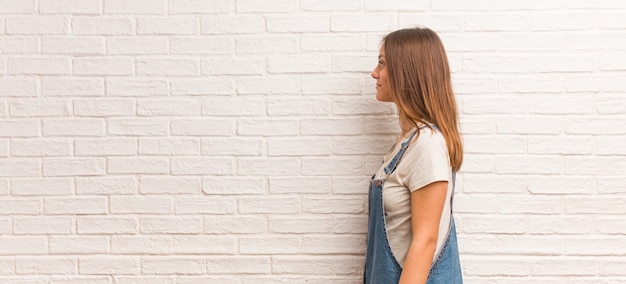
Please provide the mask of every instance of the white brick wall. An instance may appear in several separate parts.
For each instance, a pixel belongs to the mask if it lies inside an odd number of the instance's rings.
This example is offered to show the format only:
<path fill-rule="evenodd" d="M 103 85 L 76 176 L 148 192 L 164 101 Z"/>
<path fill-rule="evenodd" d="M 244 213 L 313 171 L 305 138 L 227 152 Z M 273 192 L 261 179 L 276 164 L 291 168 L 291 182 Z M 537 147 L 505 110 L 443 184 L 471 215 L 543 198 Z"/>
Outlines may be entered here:
<path fill-rule="evenodd" d="M 398 28 L 424 24 L 438 32 L 447 48 L 459 104 L 466 151 L 465 163 L 458 179 L 455 207 L 464 275 L 467 283 L 626 283 L 626 181 L 626 1 L 457 0 L 382 1 L 366 0 L 133 0 L 0 0 L 0 283 L 58 284 L 333 283 L 360 283 L 364 251 L 367 181 L 397 133 L 394 106 L 376 103 L 370 71 L 374 66 L 381 36 Z"/>

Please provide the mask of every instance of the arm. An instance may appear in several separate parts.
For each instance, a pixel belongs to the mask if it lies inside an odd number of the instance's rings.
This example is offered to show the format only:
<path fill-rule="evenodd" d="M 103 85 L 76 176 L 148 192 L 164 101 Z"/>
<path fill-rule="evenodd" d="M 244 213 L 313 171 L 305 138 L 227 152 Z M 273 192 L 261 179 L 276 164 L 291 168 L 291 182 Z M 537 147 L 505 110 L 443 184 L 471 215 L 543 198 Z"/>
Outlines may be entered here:
<path fill-rule="evenodd" d="M 399 283 L 401 284 L 410 283 L 426 283 L 436 248 L 438 236 L 439 226 L 441 216 L 447 194 L 448 181 L 439 181 L 427 185 L 422 188 L 411 193 L 411 214 L 412 238 Z"/>

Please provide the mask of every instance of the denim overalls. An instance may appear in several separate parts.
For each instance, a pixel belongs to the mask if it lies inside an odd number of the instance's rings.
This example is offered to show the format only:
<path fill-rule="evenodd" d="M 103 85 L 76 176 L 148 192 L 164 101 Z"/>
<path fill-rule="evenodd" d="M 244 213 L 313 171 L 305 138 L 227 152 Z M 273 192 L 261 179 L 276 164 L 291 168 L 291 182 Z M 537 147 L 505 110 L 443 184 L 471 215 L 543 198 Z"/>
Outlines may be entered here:
<path fill-rule="evenodd" d="M 402 269 L 393 254 L 387 236 L 382 195 L 383 184 L 385 180 L 396 168 L 401 159 L 417 132 L 417 130 L 406 142 L 402 143 L 401 148 L 388 165 L 384 168 L 385 176 L 381 179 L 375 180 L 373 176 L 370 183 L 369 196 L 369 218 L 367 240 L 367 247 L 364 278 L 364 284 L 393 284 L 398 283 Z M 457 244 L 456 234 L 453 215 L 451 217 L 450 229 L 446 240 L 439 254 L 430 269 L 427 284 L 457 284 L 462 283 L 462 275 Z M 455 175 L 453 173 L 453 183 Z"/>

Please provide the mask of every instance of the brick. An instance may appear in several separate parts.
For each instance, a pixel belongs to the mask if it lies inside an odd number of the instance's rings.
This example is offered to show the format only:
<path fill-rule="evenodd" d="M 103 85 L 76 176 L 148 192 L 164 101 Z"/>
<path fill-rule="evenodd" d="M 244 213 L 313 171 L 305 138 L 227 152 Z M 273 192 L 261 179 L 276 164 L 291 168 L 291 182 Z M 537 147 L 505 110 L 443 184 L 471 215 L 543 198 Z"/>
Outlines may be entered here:
<path fill-rule="evenodd" d="M 297 17 L 289 16 L 271 16 L 266 18 L 268 32 L 279 32 L 277 33 L 286 32 L 290 33 L 293 32 L 305 32 L 309 33 L 318 32 L 328 32 L 330 28 L 330 17 L 326 16 L 301 16 Z"/>
<path fill-rule="evenodd" d="M 500 119 L 496 122 L 497 128 L 499 134 L 558 134 L 562 132 L 564 128 L 566 128 L 564 121 L 557 118 L 546 119 L 538 117 L 519 117 L 515 118 L 506 118 Z"/>
<path fill-rule="evenodd" d="M 170 49 L 173 54 L 187 54 L 198 55 L 202 54 L 221 55 L 231 54 L 235 48 L 235 39 L 229 37 L 215 36 L 207 36 L 203 37 L 172 37 L 170 40 Z"/>
<path fill-rule="evenodd" d="M 0 258 L 0 275 L 8 275 L 15 274 L 15 263 L 14 259 L 4 258 Z"/>
<path fill-rule="evenodd" d="M 31 158 L 24 158 L 20 159 L 12 158 L 6 159 L 0 159 L 0 177 L 39 177 L 41 174 L 41 162 L 39 159 Z"/>
<path fill-rule="evenodd" d="M 109 239 L 105 236 L 49 236 L 48 248 L 50 253 L 55 254 L 104 254 L 109 252 Z"/>
<path fill-rule="evenodd" d="M 356 11 L 362 9 L 362 2 L 357 0 L 347 0 L 339 2 L 331 0 L 300 0 L 300 8 L 305 11 Z"/>
<path fill-rule="evenodd" d="M 31 196 L 54 195 L 68 195 L 72 194 L 73 190 L 73 183 L 71 179 L 53 179 L 48 178 L 44 179 L 16 179 L 12 180 L 11 185 L 11 195 L 27 195 Z"/>
<path fill-rule="evenodd" d="M 12 139 L 10 145 L 11 155 L 18 157 L 40 157 L 67 156 L 71 156 L 71 141 L 64 139 L 38 139 Z"/>
<path fill-rule="evenodd" d="M 38 58 L 9 58 L 7 68 L 9 74 L 14 75 L 69 75 L 71 72 L 71 63 L 69 58 L 61 57 L 42 57 Z"/>
<path fill-rule="evenodd" d="M 202 198 L 196 197 L 180 197 L 175 199 L 175 214 L 231 214 L 235 212 L 237 207 L 236 200 L 231 197 L 211 197 L 203 196 Z"/>
<path fill-rule="evenodd" d="M 70 96 L 73 97 L 91 97 L 104 96 L 105 92 L 105 87 L 104 80 L 100 79 L 42 79 L 42 92 L 43 96 L 66 97 Z"/>
<path fill-rule="evenodd" d="M 329 60 L 326 56 L 320 55 L 284 55 L 280 56 L 270 57 L 267 62 L 267 69 L 269 73 L 324 73 L 330 70 Z"/>
<path fill-rule="evenodd" d="M 529 259 L 511 259 L 500 256 L 472 256 L 468 262 L 467 267 L 471 267 L 469 275 L 488 276 L 492 277 L 495 276 L 526 276 L 530 274 L 532 261 Z M 498 267 L 498 269 L 493 269 L 494 265 Z"/>
<path fill-rule="evenodd" d="M 373 70 L 373 60 L 372 56 L 366 56 L 344 55 L 340 55 L 338 56 L 333 56 L 331 62 L 331 70 L 334 72 L 367 72 Z"/>
<path fill-rule="evenodd" d="M 9 195 L 10 192 L 9 187 L 8 179 L 5 180 L 1 179 L 0 180 L 0 195 Z"/>
<path fill-rule="evenodd" d="M 172 247 L 174 253 L 183 254 L 196 254 L 207 255 L 216 254 L 220 255 L 225 254 L 234 254 L 237 250 L 236 241 L 234 237 L 216 236 L 194 235 L 178 235 L 173 237 Z"/>
<path fill-rule="evenodd" d="M 0 233 L 4 235 L 8 235 L 13 233 L 13 225 L 12 218 L 10 217 L 2 217 L 4 218 L 0 218 Z M 0 275 L 4 274 L 2 272 L 6 268 L 2 266 L 5 264 L 3 259 L 1 257 L 0 260 Z"/>
<path fill-rule="evenodd" d="M 45 209 L 45 213 L 49 215 L 83 214 L 103 214 L 107 213 L 107 201 L 106 197 L 75 197 L 71 198 L 57 197 L 53 198 L 49 197 L 44 198 Z"/>
<path fill-rule="evenodd" d="M 73 111 L 76 116 L 95 117 L 127 116 L 131 116 L 135 114 L 135 103 L 133 100 L 125 99 L 75 99 L 73 102 Z"/>
<path fill-rule="evenodd" d="M 259 15 L 243 15 L 239 16 L 213 16 L 203 17 L 201 22 L 202 34 L 255 34 L 263 32 L 266 26 L 265 19 Z"/>
<path fill-rule="evenodd" d="M 379 115 L 393 115 L 397 113 L 395 107 L 390 104 L 382 104 L 373 98 L 369 98 L 365 99 L 360 97 L 342 97 L 340 98 L 335 98 L 332 102 L 332 113 L 339 115 L 370 115 L 374 114 Z"/>
<path fill-rule="evenodd" d="M 483 216 L 477 217 L 472 217 L 468 216 L 463 218 L 463 232 L 471 234 L 474 233 L 503 234 L 524 234 L 527 230 L 527 222 L 525 217 L 505 216 L 507 217 L 487 217 Z"/>
<path fill-rule="evenodd" d="M 319 176 L 332 175 L 330 176 L 339 175 L 357 175 L 364 174 L 363 163 L 363 159 L 360 157 L 338 157 L 326 158 L 328 157 L 310 158 L 302 158 L 302 174 L 305 175 Z"/>
<path fill-rule="evenodd" d="M 505 214 L 556 214 L 561 212 L 563 206 L 559 197 L 558 196 L 550 197 L 536 197 L 520 196 L 509 195 L 499 198 L 498 208 L 500 213 Z"/>
<path fill-rule="evenodd" d="M 564 200 L 564 208 L 566 213 L 571 214 L 624 214 L 624 208 L 618 205 L 622 202 L 626 201 L 622 198 L 593 197 L 585 196 L 579 196 L 577 197 L 569 197 Z"/>
<path fill-rule="evenodd" d="M 51 284 L 108 284 L 110 280 L 110 278 L 106 276 L 97 277 L 89 276 L 72 276 L 68 277 L 52 277 L 50 281 Z"/>
<path fill-rule="evenodd" d="M 173 213 L 173 203 L 171 197 L 141 196 L 111 196 L 109 200 L 110 204 L 110 212 L 114 214 L 164 214 Z"/>
<path fill-rule="evenodd" d="M 331 109 L 329 101 L 324 98 L 307 98 L 305 101 L 299 98 L 289 97 L 283 98 L 267 98 L 267 113 L 272 116 L 286 115 L 322 115 L 329 114 Z"/>
<path fill-rule="evenodd" d="M 141 220 L 141 232 L 145 234 L 190 234 L 202 232 L 202 219 L 198 217 L 143 217 Z"/>
<path fill-rule="evenodd" d="M 115 136 L 166 136 L 169 132 L 169 121 L 164 119 L 149 118 L 133 119 L 120 118 L 118 119 L 108 119 L 108 134 Z"/>
<path fill-rule="evenodd" d="M 338 236 L 334 235 L 307 236 L 303 237 L 303 252 L 313 254 L 360 254 L 365 253 L 365 248 L 360 244 L 366 243 L 366 236 L 361 234 L 361 235 L 342 235 Z"/>
<path fill-rule="evenodd" d="M 363 35 L 345 33 L 345 34 L 338 33 L 340 34 L 302 34 L 300 41 L 300 46 L 303 51 L 325 51 L 329 52 L 334 51 L 360 51 L 364 49 L 363 40 Z"/>
<path fill-rule="evenodd" d="M 201 192 L 202 188 L 202 182 L 199 178 L 176 177 L 142 177 L 139 182 L 139 192 L 143 194 L 192 194 Z"/>
<path fill-rule="evenodd" d="M 175 279 L 168 276 L 157 277 L 143 276 L 122 276 L 118 277 L 114 277 L 117 284 L 140 284 L 144 283 L 163 284 L 175 284 Z M 176 277 L 179 279 L 181 277 Z"/>
<path fill-rule="evenodd" d="M 172 14 L 213 14 L 211 13 L 219 14 L 223 14 L 232 11 L 232 3 L 228 1 L 199 0 L 169 0 L 169 12 Z"/>
<path fill-rule="evenodd" d="M 48 277 L 37 277 L 30 276 L 26 277 L 21 277 L 3 278 L 3 281 L 8 284 L 48 284 Z"/>
<path fill-rule="evenodd" d="M 81 1 L 80 3 L 76 3 L 70 0 L 43 0 L 39 2 L 39 12 L 43 14 L 86 14 L 97 15 L 101 13 L 101 5 L 100 0 L 95 0 Z"/>
<path fill-rule="evenodd" d="M 43 211 L 43 202 L 39 199 L 4 199 L 0 201 L 0 215 L 40 215 Z"/>
<path fill-rule="evenodd" d="M 20 257 L 15 259 L 16 267 L 16 273 L 19 274 L 76 274 L 78 271 L 77 259 L 70 257 L 58 257 L 46 256 L 45 258 L 41 257 Z"/>
<path fill-rule="evenodd" d="M 293 78 L 266 77 L 258 78 L 253 77 L 251 78 L 239 78 L 237 81 L 237 93 L 241 95 L 260 95 L 264 94 L 268 95 L 287 94 L 300 94 L 300 80 Z"/>
<path fill-rule="evenodd" d="M 47 244 L 46 237 L 42 236 L 2 236 L 0 239 L 0 255 L 10 255 L 14 256 L 18 254 L 21 255 L 30 255 L 45 254 L 47 250 Z"/>
<path fill-rule="evenodd" d="M 541 31 L 570 30 L 581 31 L 593 29 L 598 26 L 598 20 L 596 15 L 588 13 L 572 12 L 557 12 L 535 13 L 531 14 L 530 21 L 532 30 Z"/>
<path fill-rule="evenodd" d="M 540 72 L 538 73 L 547 72 L 591 72 L 595 69 L 595 65 L 593 57 L 577 56 L 537 56 L 531 58 L 531 65 L 530 70 L 533 72 Z"/>
<path fill-rule="evenodd" d="M 228 194 L 226 195 L 237 194 L 246 195 L 263 194 L 267 194 L 267 183 L 264 178 L 246 177 L 240 177 L 222 178 L 211 177 L 202 179 L 202 191 L 206 194 Z"/>
<path fill-rule="evenodd" d="M 143 37 L 127 37 L 122 36 L 118 37 L 107 37 L 106 40 L 107 54 L 112 55 L 152 55 L 165 54 L 167 53 L 169 44 L 167 38 L 161 37 L 141 36 Z"/>
<path fill-rule="evenodd" d="M 562 242 L 561 238 L 555 238 L 548 236 L 527 236 L 511 235 L 504 238 L 500 236 L 476 235 L 463 235 L 459 237 L 459 243 L 464 243 L 465 245 L 459 248 L 461 253 L 472 254 L 480 251 L 483 254 L 506 254 L 529 255 L 537 254 L 544 255 L 555 255 L 561 253 L 561 246 Z"/>
<path fill-rule="evenodd" d="M 334 194 L 364 194 L 367 192 L 365 190 L 369 188 L 369 180 L 371 176 L 365 177 L 332 177 L 331 182 L 331 187 L 329 187 Z M 315 177 L 323 184 L 325 181 L 323 177 Z M 377 161 L 377 166 L 380 166 L 380 160 Z"/>
<path fill-rule="evenodd" d="M 262 139 L 254 138 L 206 138 L 202 140 L 202 155 L 220 155 L 243 156 L 261 156 L 264 152 L 263 147 L 264 143 Z"/>
<path fill-rule="evenodd" d="M 498 176 L 479 174 L 465 174 L 462 181 L 464 193 L 524 193 L 528 186 L 528 180 L 524 177 L 519 177 L 511 175 L 496 175 Z"/>
<path fill-rule="evenodd" d="M 226 215 L 222 216 L 218 215 L 208 215 L 203 218 L 203 233 L 214 234 L 225 234 L 229 233 L 234 234 L 257 234 L 266 232 L 268 224 L 266 217 L 262 216 L 240 215 Z"/>
<path fill-rule="evenodd" d="M 71 234 L 73 233 L 74 223 L 72 218 L 64 217 L 22 217 L 13 219 L 13 233 L 17 235 L 44 235 L 51 234 L 58 235 Z"/>
<path fill-rule="evenodd" d="M 598 183 L 598 192 L 603 194 L 606 193 L 621 193 L 622 191 L 621 182 L 621 178 L 619 177 L 608 177 L 606 176 L 602 177 L 602 176 L 596 178 Z"/>
<path fill-rule="evenodd" d="M 298 49 L 298 39 L 291 35 L 278 35 L 272 34 L 272 36 L 262 35 L 238 36 L 236 40 L 236 50 L 238 54 L 264 54 L 287 53 L 296 53 Z"/>
<path fill-rule="evenodd" d="M 265 66 L 266 64 L 264 59 L 243 57 L 239 58 L 221 58 L 215 57 L 215 59 L 203 60 L 201 63 L 201 73 L 204 75 L 248 75 L 263 74 L 265 71 Z"/>
<path fill-rule="evenodd" d="M 623 143 L 626 142 L 626 139 L 622 138 L 598 138 L 596 141 L 596 151 L 597 155 L 626 155 L 626 148 Z"/>
<path fill-rule="evenodd" d="M 561 51 L 565 37 L 552 34 L 534 33 L 523 33 L 504 33 L 498 36 L 497 44 L 496 45 L 499 50 L 508 51 L 526 51 L 524 52 L 533 51 Z"/>
<path fill-rule="evenodd" d="M 271 235 L 267 236 L 241 237 L 239 241 L 240 245 L 240 251 L 245 254 L 254 255 L 288 254 L 302 253 L 302 241 L 300 237 L 296 236 Z"/>
<path fill-rule="evenodd" d="M 240 158 L 237 163 L 237 173 L 241 175 L 256 175 L 287 176 L 298 175 L 300 172 L 300 161 L 296 158 Z"/>
<path fill-rule="evenodd" d="M 162 158 L 131 157 L 112 157 L 107 159 L 107 171 L 111 174 L 165 174 L 170 172 L 170 163 L 168 159 Z"/>
<path fill-rule="evenodd" d="M 593 234 L 595 230 L 596 224 L 602 224 L 602 222 L 598 222 L 591 217 L 565 216 L 549 216 L 540 215 L 536 216 L 527 216 L 528 224 L 528 233 L 545 235 L 556 234 L 564 235 L 575 234 Z"/>
<path fill-rule="evenodd" d="M 202 119 L 176 119 L 171 121 L 171 127 L 172 135 L 181 136 L 230 136 L 234 134 L 235 130 L 234 121 L 230 120 Z"/>
<path fill-rule="evenodd" d="M 114 156 L 133 155 L 137 154 L 137 143 L 135 139 L 131 138 L 105 138 L 103 139 L 76 139 L 74 142 L 74 152 L 76 156 Z"/>
<path fill-rule="evenodd" d="M 329 155 L 332 151 L 331 140 L 327 138 L 307 137 L 300 137 L 296 138 L 268 138 L 267 147 L 268 156 L 310 156 Z"/>
<path fill-rule="evenodd" d="M 35 0 L 5 0 L 0 2 L 0 14 L 30 14 L 36 12 L 37 5 Z"/>
<path fill-rule="evenodd" d="M 117 254 L 168 254 L 172 252 L 172 236 L 136 236 L 120 235 L 120 236 L 111 236 L 111 252 Z"/>
<path fill-rule="evenodd" d="M 99 37 L 87 36 L 64 36 L 62 37 L 42 37 L 42 53 L 47 54 L 65 54 L 88 55 L 103 55 L 105 51 L 105 40 Z"/>
<path fill-rule="evenodd" d="M 75 58 L 73 61 L 73 75 L 130 75 L 134 72 L 133 71 L 134 60 L 126 58 L 104 58 L 84 57 L 82 58 Z"/>
<path fill-rule="evenodd" d="M 301 122 L 301 133 L 305 135 L 357 135 L 362 133 L 363 120 L 360 118 L 346 118 L 340 119 L 303 119 Z"/>
<path fill-rule="evenodd" d="M 64 118 L 62 119 L 43 119 L 43 132 L 44 136 L 54 137 L 55 136 L 70 136 L 77 137 L 104 136 L 105 134 L 105 121 L 102 119 L 95 119 L 97 118 L 87 119 Z"/>
<path fill-rule="evenodd" d="M 164 96 L 168 94 L 167 82 L 162 80 L 148 80 L 139 79 L 130 81 L 124 80 L 107 80 L 106 87 L 108 96 L 127 97 L 160 96 Z"/>
<path fill-rule="evenodd" d="M 78 176 L 82 176 L 105 175 L 105 160 L 101 158 L 48 158 L 43 161 L 43 175 L 46 177 Z"/>
<path fill-rule="evenodd" d="M 135 177 L 108 177 L 82 177 L 76 178 L 75 186 L 76 186 L 76 195 L 117 195 L 136 194 L 138 191 L 138 183 Z"/>
<path fill-rule="evenodd" d="M 528 153 L 539 154 L 574 154 L 587 155 L 592 154 L 594 146 L 594 141 L 591 137 L 579 136 L 565 136 L 549 137 L 530 137 L 528 140 Z"/>
<path fill-rule="evenodd" d="M 34 97 L 38 95 L 37 86 L 38 84 L 36 80 L 32 79 L 0 79 L 0 95 L 4 97 Z"/>
<path fill-rule="evenodd" d="M 383 3 L 378 1 L 372 0 L 365 0 L 365 11 L 398 11 L 396 10 L 405 11 L 424 11 L 428 8 L 429 4 L 427 0 L 415 1 L 404 0 L 402 1 L 391 1 L 388 3 Z"/>
<path fill-rule="evenodd" d="M 398 15 L 399 26 L 403 27 L 424 26 L 428 27 L 433 30 L 437 32 L 457 32 L 461 31 L 464 25 L 464 17 L 460 15 L 436 14 L 429 15 L 429 14 L 418 12 L 413 12 L 409 13 L 402 13 Z"/>
<path fill-rule="evenodd" d="M 395 28 L 395 18 L 390 14 L 374 14 L 360 15 L 356 14 L 354 15 L 335 15 L 331 16 L 330 27 L 331 32 L 386 32 Z"/>
<path fill-rule="evenodd" d="M 212 274 L 229 274 L 254 273 L 258 274 L 269 273 L 271 269 L 270 257 L 245 256 L 241 257 L 211 257 L 206 260 L 206 270 Z"/>
<path fill-rule="evenodd" d="M 463 60 L 463 71 L 471 73 L 528 73 L 529 69 L 529 60 L 527 57 L 505 56 L 496 56 L 490 55 L 488 56 L 465 56 Z"/>
<path fill-rule="evenodd" d="M 155 100 L 143 100 L 137 101 L 137 115 L 140 116 L 197 116 L 201 114 L 201 101 L 197 99 L 185 99 L 177 98 L 179 99 Z"/>
<path fill-rule="evenodd" d="M 71 24 L 72 34 L 79 35 L 103 35 L 110 36 L 131 35 L 134 31 L 133 21 L 129 18 L 119 17 L 73 17 L 71 20 Z"/>
<path fill-rule="evenodd" d="M 276 256 L 272 257 L 272 273 L 282 274 L 286 273 L 291 274 L 301 274 L 305 273 L 311 275 L 342 275 L 351 274 L 362 269 L 362 257 L 348 256 L 343 255 L 330 257 L 326 256 L 308 256 L 304 257 L 298 256 Z"/>
<path fill-rule="evenodd" d="M 76 218 L 77 226 L 77 234 L 84 234 L 136 234 L 139 229 L 139 223 L 137 219 L 132 217 L 87 217 L 81 216 Z"/>
<path fill-rule="evenodd" d="M 502 2 L 498 3 L 500 10 L 547 10 L 565 8 L 568 6 L 565 0 L 552 1 L 548 2 L 543 1 L 539 0 L 509 0 L 511 1 Z"/>
<path fill-rule="evenodd" d="M 307 213 L 332 214 L 357 214 L 364 213 L 366 208 L 366 197 L 352 197 L 350 198 L 336 197 L 332 199 L 326 198 L 302 198 L 302 211 Z"/>
<path fill-rule="evenodd" d="M 11 116 L 16 117 L 44 117 L 67 116 L 71 115 L 71 106 L 70 101 L 64 100 L 56 100 L 47 99 L 43 100 L 23 100 L 15 101 L 9 104 L 9 111 Z"/>
<path fill-rule="evenodd" d="M 258 197 L 252 198 L 245 198 L 243 197 L 239 199 L 239 213 L 254 213 L 261 214 L 265 213 L 282 214 L 290 214 L 299 213 L 300 209 L 300 200 L 296 198 L 280 197 L 274 197 L 262 198 Z"/>
<path fill-rule="evenodd" d="M 69 18 L 65 16 L 45 16 L 29 17 L 23 16 L 25 17 L 11 17 L 6 19 L 6 33 L 10 35 L 12 34 L 29 35 L 53 35 L 66 34 L 69 30 Z"/>
<path fill-rule="evenodd" d="M 182 277 L 177 278 L 180 284 L 238 284 L 239 280 L 236 278 L 226 278 L 226 276 L 215 276 L 211 277 L 201 276 L 186 276 Z"/>
<path fill-rule="evenodd" d="M 568 122 L 565 127 L 565 132 L 568 134 L 595 134 L 599 135 L 604 134 L 626 134 L 626 128 L 623 123 L 625 122 L 618 118 L 613 119 L 599 118 L 593 118 L 583 119 L 574 119 Z"/>
<path fill-rule="evenodd" d="M 571 276 L 590 275 L 596 275 L 599 269 L 598 265 L 595 261 L 578 258 L 572 258 L 566 259 L 561 257 L 557 258 L 548 258 L 535 260 L 532 264 L 532 275 L 567 275 Z M 550 267 L 550 270 L 545 268 Z"/>
<path fill-rule="evenodd" d="M 142 155 L 179 155 L 183 156 L 190 155 L 196 155 L 200 154 L 200 150 L 201 144 L 199 140 L 186 138 L 155 138 L 157 139 L 149 138 L 141 138 L 139 141 L 138 153 Z"/>
<path fill-rule="evenodd" d="M 510 135 L 500 135 L 496 136 L 488 135 L 467 135 L 463 136 L 464 150 L 467 153 L 472 153 L 481 154 L 479 153 L 521 154 L 526 153 L 528 147 L 527 139 Z M 535 153 L 530 151 L 529 151 L 529 153 Z"/>
<path fill-rule="evenodd" d="M 174 175 L 227 175 L 232 173 L 232 160 L 229 158 L 197 158 L 173 158 L 171 161 L 171 173 Z"/>
<path fill-rule="evenodd" d="M 232 80 L 220 78 L 207 78 L 203 79 L 190 79 L 172 80 L 171 85 L 172 90 L 170 94 L 174 95 L 229 95 L 235 93 L 235 86 Z"/>
<path fill-rule="evenodd" d="M 79 273 L 93 275 L 135 275 L 140 273 L 141 262 L 139 257 L 131 256 L 132 257 L 122 256 L 86 256 L 84 257 L 79 257 L 78 261 L 79 265 Z"/>
<path fill-rule="evenodd" d="M 236 2 L 236 6 L 237 12 L 265 12 L 269 13 L 282 12 L 295 12 L 297 8 L 297 0 L 278 0 L 273 3 L 273 5 L 266 5 L 265 1 L 255 0 L 243 0 Z"/>
<path fill-rule="evenodd" d="M 238 127 L 237 134 L 245 136 L 251 135 L 256 136 L 289 136 L 298 134 L 300 125 L 298 121 L 293 119 L 240 119 L 238 122 Z"/>
<path fill-rule="evenodd" d="M 332 232 L 333 226 L 333 219 L 330 217 L 312 217 L 304 216 L 284 217 L 270 217 L 269 222 L 269 230 L 273 233 L 289 234 L 318 233 L 328 233 Z"/>
<path fill-rule="evenodd" d="M 36 37 L 28 36 L 4 36 L 0 41 L 0 51 L 5 54 L 31 54 L 39 52 L 39 45 L 38 41 Z"/>
<path fill-rule="evenodd" d="M 160 75 L 169 76 L 192 76 L 200 74 L 200 65 L 196 59 L 156 59 L 149 58 L 151 59 L 138 59 L 136 62 L 136 73 L 139 75 L 162 76 Z"/>
<path fill-rule="evenodd" d="M 141 14 L 139 15 L 148 14 L 165 14 L 167 10 L 166 5 L 166 1 L 139 0 L 131 2 L 126 1 L 122 0 L 104 0 L 104 14 Z"/>
<path fill-rule="evenodd" d="M 160 35 L 184 35 L 195 34 L 198 24 L 196 19 L 192 17 L 170 17 L 158 18 L 151 17 L 149 18 L 139 18 L 137 21 L 137 34 Z"/>
<path fill-rule="evenodd" d="M 205 260 L 201 258 L 187 257 L 143 257 L 141 260 L 141 274 L 146 275 L 159 274 L 180 274 L 184 275 L 203 274 L 205 273 L 207 269 Z"/>

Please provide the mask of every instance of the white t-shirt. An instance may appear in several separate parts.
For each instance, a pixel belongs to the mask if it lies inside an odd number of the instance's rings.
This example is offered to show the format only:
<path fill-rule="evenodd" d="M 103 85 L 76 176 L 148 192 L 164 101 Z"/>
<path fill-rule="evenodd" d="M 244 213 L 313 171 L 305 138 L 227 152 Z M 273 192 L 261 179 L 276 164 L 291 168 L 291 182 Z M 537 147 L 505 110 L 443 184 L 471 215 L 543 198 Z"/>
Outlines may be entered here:
<path fill-rule="evenodd" d="M 388 176 L 383 186 L 383 196 L 387 233 L 392 251 L 399 264 L 403 267 L 412 238 L 411 219 L 411 192 L 437 181 L 448 181 L 447 195 L 440 222 L 437 244 L 433 260 L 437 257 L 447 237 L 451 221 L 451 198 L 453 191 L 452 171 L 446 144 L 444 136 L 438 131 L 425 127 L 420 129 L 419 136 L 414 137 L 397 166 L 396 170 Z M 398 152 L 402 143 L 407 141 L 415 131 L 415 128 L 406 134 L 385 157 L 383 163 L 374 178 L 379 179 L 385 176 L 384 169 Z"/>

